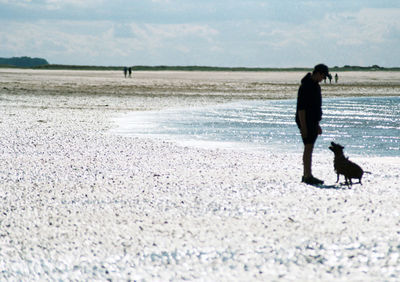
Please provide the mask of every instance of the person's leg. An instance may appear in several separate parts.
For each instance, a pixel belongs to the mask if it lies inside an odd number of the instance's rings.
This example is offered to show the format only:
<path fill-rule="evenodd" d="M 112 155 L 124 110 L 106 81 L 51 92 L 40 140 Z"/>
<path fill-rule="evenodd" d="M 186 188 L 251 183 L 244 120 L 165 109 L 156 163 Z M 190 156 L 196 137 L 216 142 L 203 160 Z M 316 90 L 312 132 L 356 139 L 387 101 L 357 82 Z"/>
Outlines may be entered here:
<path fill-rule="evenodd" d="M 304 182 L 308 184 L 315 185 L 323 184 L 325 182 L 315 177 L 312 174 L 312 155 L 313 151 L 314 143 L 307 143 L 304 145 L 303 162 L 303 169 L 304 167 L 302 182 Z"/>
<path fill-rule="evenodd" d="M 303 175 L 305 178 L 313 176 L 312 175 L 312 156 L 314 144 L 304 144 L 303 161 Z"/>
<path fill-rule="evenodd" d="M 323 184 L 323 181 L 316 178 L 312 175 L 312 156 L 313 152 L 314 144 L 318 136 L 318 125 L 314 125 L 316 126 L 308 126 L 307 131 L 308 133 L 306 138 L 302 138 L 304 146 L 303 159 L 303 173 L 302 182 L 313 185 L 318 184 Z"/>

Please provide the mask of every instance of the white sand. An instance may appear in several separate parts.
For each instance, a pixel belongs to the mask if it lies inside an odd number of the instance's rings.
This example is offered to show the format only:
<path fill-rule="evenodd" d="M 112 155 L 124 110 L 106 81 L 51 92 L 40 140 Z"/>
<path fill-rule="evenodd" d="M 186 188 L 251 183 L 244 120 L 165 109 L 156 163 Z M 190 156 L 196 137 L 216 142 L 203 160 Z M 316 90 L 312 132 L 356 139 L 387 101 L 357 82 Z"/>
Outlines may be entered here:
<path fill-rule="evenodd" d="M 183 147 L 160 140 L 122 137 L 110 133 L 113 118 L 121 113 L 137 109 L 152 109 L 229 101 L 247 95 L 250 99 L 293 96 L 292 90 L 296 88 L 295 81 L 271 82 L 259 73 L 241 75 L 249 78 L 237 83 L 238 73 L 217 74 L 201 73 L 204 77 L 191 73 L 140 73 L 132 80 L 123 80 L 117 72 L 73 72 L 0 70 L 0 126 L 2 134 L 0 140 L 1 159 L 0 174 L 0 280 L 142 280 L 149 281 L 184 280 L 229 281 L 275 280 L 308 281 L 396 281 L 400 275 L 400 193 L 399 158 L 351 158 L 373 174 L 364 176 L 364 185 L 355 185 L 351 188 L 321 189 L 299 183 L 302 172 L 300 154 L 287 155 L 270 152 L 256 153 Z M 370 93 L 385 86 L 394 95 L 400 95 L 399 74 L 391 81 L 385 81 L 386 74 L 377 73 L 376 77 L 365 79 L 361 85 L 352 83 L 323 87 L 326 92 L 349 96 L 357 92 Z M 314 159 L 314 173 L 332 185 L 335 181 L 331 152 L 318 151 Z M 226 90 L 242 84 L 246 92 Z"/>

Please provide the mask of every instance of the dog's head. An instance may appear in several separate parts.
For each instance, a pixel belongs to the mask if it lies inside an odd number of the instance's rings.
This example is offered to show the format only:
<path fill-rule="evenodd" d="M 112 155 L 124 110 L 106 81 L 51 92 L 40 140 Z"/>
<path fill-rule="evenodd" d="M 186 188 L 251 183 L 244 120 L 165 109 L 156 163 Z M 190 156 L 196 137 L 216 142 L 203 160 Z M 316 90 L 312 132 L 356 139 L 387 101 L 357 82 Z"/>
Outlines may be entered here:
<path fill-rule="evenodd" d="M 332 142 L 331 141 L 331 146 L 328 148 L 333 152 L 334 152 L 335 155 L 343 155 L 343 151 L 344 147 L 339 144 Z"/>

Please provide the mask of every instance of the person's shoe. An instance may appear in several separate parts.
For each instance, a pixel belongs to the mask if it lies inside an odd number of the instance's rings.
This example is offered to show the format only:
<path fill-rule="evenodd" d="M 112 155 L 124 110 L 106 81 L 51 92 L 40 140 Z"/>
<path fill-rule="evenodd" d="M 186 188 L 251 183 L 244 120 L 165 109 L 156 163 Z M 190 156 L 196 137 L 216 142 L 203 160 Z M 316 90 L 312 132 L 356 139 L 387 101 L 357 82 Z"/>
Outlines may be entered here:
<path fill-rule="evenodd" d="M 324 183 L 325 182 L 317 178 L 313 177 L 315 176 L 304 177 L 303 175 L 302 179 L 302 183 L 303 182 L 310 185 L 320 185 Z"/>

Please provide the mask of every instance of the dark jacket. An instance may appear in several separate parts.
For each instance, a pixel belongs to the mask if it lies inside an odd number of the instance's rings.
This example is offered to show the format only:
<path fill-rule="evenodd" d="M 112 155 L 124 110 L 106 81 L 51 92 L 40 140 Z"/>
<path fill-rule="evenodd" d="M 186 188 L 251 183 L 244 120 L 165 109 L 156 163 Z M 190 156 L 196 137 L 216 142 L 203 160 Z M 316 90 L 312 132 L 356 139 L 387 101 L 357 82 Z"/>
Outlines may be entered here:
<path fill-rule="evenodd" d="M 301 109 L 306 111 L 306 121 L 307 125 L 316 124 L 321 120 L 322 116 L 322 107 L 321 109 L 322 104 L 321 89 L 319 83 L 315 82 L 311 77 L 311 73 L 308 73 L 301 81 L 301 86 L 299 87 L 297 101 L 296 118 L 296 122 L 299 127 L 300 123 L 298 113 Z"/>

